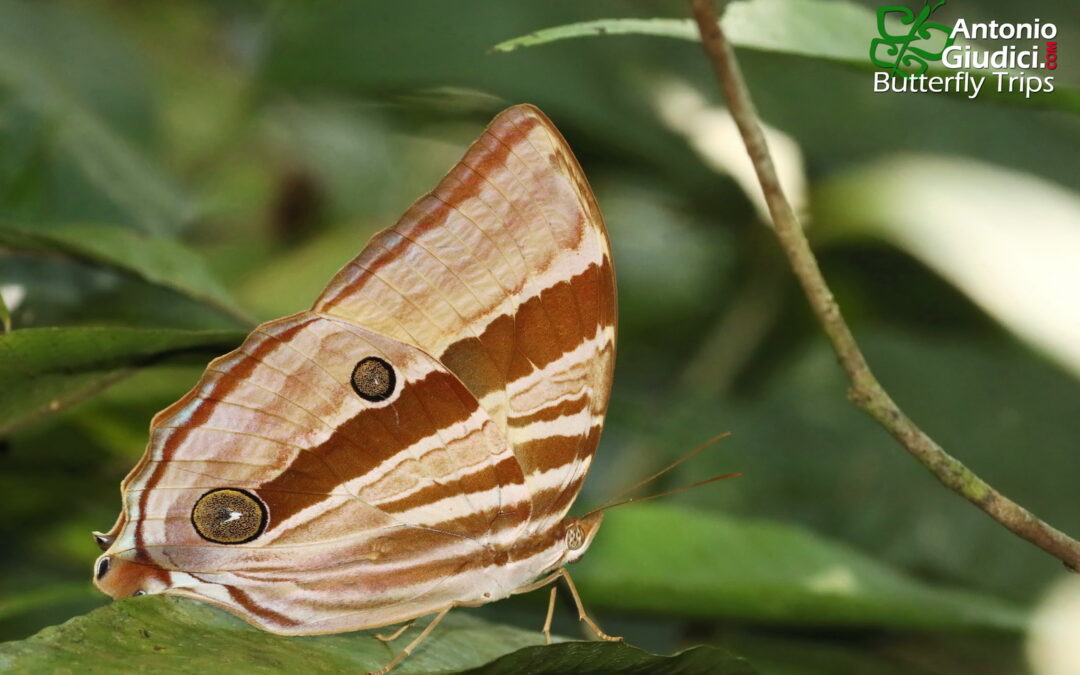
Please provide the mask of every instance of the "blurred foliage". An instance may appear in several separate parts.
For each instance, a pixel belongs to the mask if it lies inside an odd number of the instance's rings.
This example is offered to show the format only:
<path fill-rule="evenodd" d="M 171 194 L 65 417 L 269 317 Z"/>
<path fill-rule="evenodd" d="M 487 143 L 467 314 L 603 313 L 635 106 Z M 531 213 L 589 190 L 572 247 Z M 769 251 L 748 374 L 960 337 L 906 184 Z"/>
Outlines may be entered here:
<path fill-rule="evenodd" d="M 726 647 L 767 673 L 1023 673 L 1022 642 L 1027 613 L 1060 567 L 948 492 L 845 400 L 845 382 L 747 195 L 659 112 L 669 83 L 686 84 L 714 106 L 720 97 L 697 45 L 659 37 L 605 35 L 494 54 L 493 45 L 537 30 L 609 17 L 684 19 L 685 4 L 660 0 L 429 3 L 320 0 L 313 2 L 121 2 L 0 0 L 0 290 L 14 330 L 0 339 L 0 568 L 0 640 L 19 640 L 106 602 L 89 585 L 96 550 L 88 531 L 108 527 L 117 514 L 119 481 L 141 454 L 150 418 L 192 386 L 207 359 L 237 343 L 247 326 L 307 307 L 336 270 L 440 178 L 493 113 L 514 102 L 535 102 L 559 125 L 588 173 L 612 234 L 620 292 L 619 362 L 608 425 L 580 502 L 594 505 L 723 430 L 734 435 L 661 480 L 651 492 L 736 470 L 745 477 L 677 495 L 665 506 L 616 508 L 578 569 L 581 592 L 605 629 L 651 651 L 670 653 L 700 644 Z M 1028 204 L 1075 234 L 1080 122 L 1070 109 L 946 97 L 873 95 L 867 74 L 822 52 L 859 40 L 831 38 L 825 17 L 872 13 L 877 1 L 844 6 L 810 0 L 757 0 L 744 6 L 742 62 L 762 118 L 798 143 L 807 179 L 813 238 L 827 276 L 882 382 L 928 433 L 1000 489 L 1066 532 L 1080 533 L 1080 515 L 1072 501 L 1080 413 L 1080 384 L 1061 347 L 1078 288 L 1070 274 L 1047 286 L 1022 284 L 1056 244 L 1066 269 L 1080 269 L 1079 256 L 1046 228 L 1024 226 Z M 75 632 L 143 621 L 168 656 L 249 629 L 210 607 L 157 599 L 120 603 L 29 641 L 0 647 L 0 658 L 53 658 Z M 476 649 L 474 657 L 439 667 L 470 668 L 535 640 L 543 615 L 543 593 L 473 611 L 492 623 L 450 616 L 452 630 L 406 662 L 419 671 L 453 649 Z M 622 647 L 561 645 L 509 654 L 480 673 L 628 660 L 624 672 L 661 672 L 646 656 Z M 1061 64 L 1080 63 L 1080 4 L 1042 0 L 1038 16 L 1058 24 Z M 345 645 L 350 665 L 364 660 L 354 635 L 288 641 L 267 636 L 284 663 Z M 992 0 L 943 6 L 936 20 L 1025 20 L 1031 8 Z M 686 672 L 727 659 L 707 647 L 686 652 Z M 953 191 L 948 184 L 964 174 L 994 178 Z M 1080 85 L 1075 69 L 1063 65 L 1056 75 L 1064 88 Z M 750 39 L 786 25 L 784 45 Z M 988 248 L 978 230 L 984 223 L 1005 238 Z M 555 623 L 562 634 L 580 634 L 567 611 Z M 926 233 L 946 230 L 969 238 L 929 239 Z M 924 211 L 907 211 L 904 196 L 926 206 Z M 204 627 L 209 642 L 184 637 Z"/>

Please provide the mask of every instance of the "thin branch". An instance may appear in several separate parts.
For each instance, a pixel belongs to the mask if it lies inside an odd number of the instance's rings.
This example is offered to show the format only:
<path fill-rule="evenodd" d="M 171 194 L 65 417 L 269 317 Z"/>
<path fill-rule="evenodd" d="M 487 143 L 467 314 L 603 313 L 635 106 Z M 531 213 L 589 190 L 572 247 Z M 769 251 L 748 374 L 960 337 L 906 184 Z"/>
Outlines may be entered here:
<path fill-rule="evenodd" d="M 1080 543 L 1044 522 L 1029 511 L 1006 497 L 949 454 L 907 417 L 876 379 L 857 344 L 822 274 L 801 226 L 782 190 L 758 117 L 732 48 L 724 35 L 711 0 L 689 0 L 702 40 L 702 44 L 716 74 L 743 139 L 765 196 L 777 238 L 824 331 L 829 339 L 850 382 L 849 399 L 878 422 L 947 487 L 964 497 L 1012 532 L 1058 558 L 1074 571 L 1080 570 Z"/>

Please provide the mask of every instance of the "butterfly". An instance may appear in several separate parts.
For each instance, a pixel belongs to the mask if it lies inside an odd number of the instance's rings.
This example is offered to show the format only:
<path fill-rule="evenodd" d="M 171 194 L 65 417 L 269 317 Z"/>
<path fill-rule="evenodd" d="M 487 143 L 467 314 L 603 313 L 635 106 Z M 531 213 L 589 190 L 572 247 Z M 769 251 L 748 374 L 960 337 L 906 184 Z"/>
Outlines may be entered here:
<path fill-rule="evenodd" d="M 481 605 L 565 578 L 583 620 L 607 638 L 586 615 L 565 566 L 581 557 L 597 534 L 602 512 L 578 519 L 567 516 L 593 460 L 609 400 L 615 352 L 617 308 L 613 265 L 607 232 L 591 189 L 568 144 L 542 111 L 520 104 L 499 114 L 433 191 L 417 200 L 394 226 L 377 234 L 331 281 L 310 310 L 257 326 L 238 349 L 212 361 L 194 389 L 153 418 L 146 453 L 122 483 L 123 509 L 111 531 L 94 535 L 104 553 L 93 566 L 96 586 L 114 598 L 163 593 L 215 604 L 268 631 L 288 635 L 331 633 L 388 626 L 435 614 L 423 633 L 380 672 L 393 668 L 453 607 Z M 544 632 L 550 637 L 551 603 Z"/>

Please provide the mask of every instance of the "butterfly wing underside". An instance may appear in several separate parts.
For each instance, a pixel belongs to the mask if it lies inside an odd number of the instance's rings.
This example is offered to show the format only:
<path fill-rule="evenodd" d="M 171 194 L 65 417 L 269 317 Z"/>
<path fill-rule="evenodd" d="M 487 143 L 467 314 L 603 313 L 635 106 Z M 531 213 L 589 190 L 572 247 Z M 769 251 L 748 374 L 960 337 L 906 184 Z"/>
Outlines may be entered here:
<path fill-rule="evenodd" d="M 236 351 L 213 361 L 194 390 L 154 418 L 147 453 L 122 485 L 126 507 L 108 539 L 113 569 L 97 583 L 116 598 L 140 590 L 191 596 L 225 607 L 265 629 L 290 634 L 333 632 L 385 625 L 460 604 L 504 596 L 559 557 L 516 557 L 519 579 L 512 583 L 494 573 L 517 542 L 551 532 L 574 502 L 595 451 L 610 391 L 615 341 L 615 285 L 606 230 L 586 180 L 565 141 L 544 115 L 531 106 L 515 106 L 500 114 L 437 187 L 414 204 L 396 225 L 380 233 L 334 278 L 310 311 L 261 325 Z M 199 497 L 226 486 L 263 504 L 264 529 L 250 541 L 208 543 L 193 527 Z M 373 357 L 392 365 L 396 386 L 386 399 L 364 400 L 350 378 L 359 362 Z"/>

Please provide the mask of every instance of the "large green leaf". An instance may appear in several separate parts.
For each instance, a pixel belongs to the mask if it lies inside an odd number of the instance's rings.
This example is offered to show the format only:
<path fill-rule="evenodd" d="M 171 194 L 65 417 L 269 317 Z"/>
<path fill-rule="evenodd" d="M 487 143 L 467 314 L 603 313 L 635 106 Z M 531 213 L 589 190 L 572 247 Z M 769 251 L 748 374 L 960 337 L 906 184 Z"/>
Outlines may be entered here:
<path fill-rule="evenodd" d="M 683 616 L 736 618 L 741 620 L 808 625 L 840 625 L 905 629 L 1023 629 L 1026 619 L 1025 613 L 1006 603 L 970 592 L 926 585 L 845 546 L 824 539 L 798 527 L 764 521 L 745 520 L 668 505 L 643 505 L 610 512 L 590 551 L 573 573 L 588 604 L 622 610 L 663 612 Z"/>
<path fill-rule="evenodd" d="M 136 368 L 153 364 L 168 358 L 191 352 L 220 353 L 238 344 L 244 337 L 244 333 L 233 331 L 196 331 L 157 329 L 75 327 L 19 330 L 0 336 L 0 436 L 25 423 L 73 404 L 127 375 Z"/>
<path fill-rule="evenodd" d="M 204 260 L 199 254 L 171 238 L 146 235 L 128 228 L 109 225 L 66 225 L 34 229 L 8 226 L 0 227 L 0 246 L 23 251 L 58 253 L 95 264 L 113 268 L 205 303 L 244 324 L 251 322 L 248 317 L 208 269 Z"/>
<path fill-rule="evenodd" d="M 870 41 L 876 37 L 876 16 L 868 9 L 849 2 L 817 0 L 745 0 L 729 3 L 722 19 L 726 35 L 735 46 L 761 51 L 802 56 L 830 61 L 865 70 L 873 68 L 868 56 Z M 651 18 L 612 18 L 569 24 L 544 29 L 499 43 L 492 49 L 503 52 L 574 38 L 614 35 L 647 35 L 694 41 L 700 40 L 697 28 L 691 19 Z M 1029 96 L 1020 91 L 994 92 L 988 86 L 979 100 L 1006 100 L 1014 103 L 1044 105 L 1080 114 L 1080 89 L 1057 83 L 1053 92 Z M 948 69 L 935 68 L 931 74 L 952 74 Z"/>
<path fill-rule="evenodd" d="M 370 631 L 310 637 L 283 637 L 260 631 L 221 610 L 191 600 L 152 596 L 116 602 L 24 640 L 0 645 L 0 670 L 7 672 L 77 671 L 82 672 L 132 672 L 137 671 L 187 673 L 224 672 L 362 672 L 383 666 L 425 626 L 422 621 L 389 646 L 373 638 Z M 624 645 L 565 645 L 533 647 L 472 671 L 489 675 L 504 673 L 605 672 L 616 673 L 727 673 L 749 675 L 754 671 L 743 662 L 718 649 L 697 649 L 672 658 L 658 657 Z M 521 648 L 544 642 L 541 633 L 487 623 L 469 615 L 466 610 L 451 613 L 395 672 L 406 673 L 450 672 L 475 667 Z"/>

